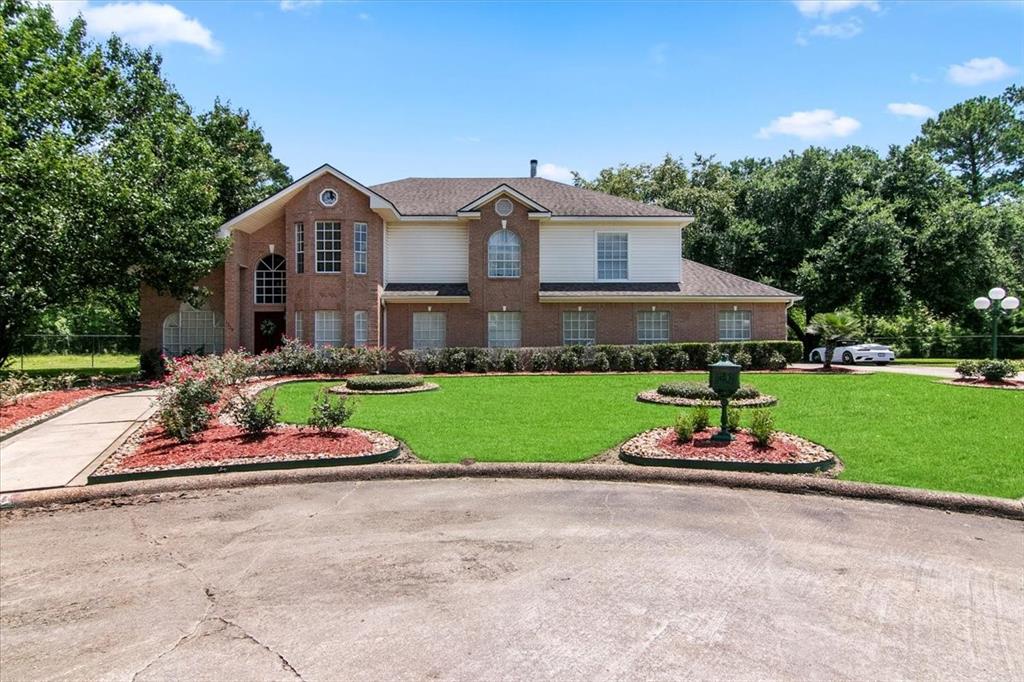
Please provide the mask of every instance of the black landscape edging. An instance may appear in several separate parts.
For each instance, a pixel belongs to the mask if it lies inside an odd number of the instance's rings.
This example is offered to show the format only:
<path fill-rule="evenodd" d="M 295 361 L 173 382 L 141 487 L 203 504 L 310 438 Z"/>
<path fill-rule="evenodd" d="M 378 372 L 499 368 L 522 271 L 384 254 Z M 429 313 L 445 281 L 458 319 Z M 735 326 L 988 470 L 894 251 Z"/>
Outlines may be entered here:
<path fill-rule="evenodd" d="M 401 447 L 380 453 L 343 457 L 246 463 L 133 472 L 112 474 L 92 475 L 88 476 L 88 484 L 116 483 L 137 480 L 145 480 L 171 477 L 194 476 L 225 473 L 299 469 L 381 463 L 396 458 L 400 453 Z"/>

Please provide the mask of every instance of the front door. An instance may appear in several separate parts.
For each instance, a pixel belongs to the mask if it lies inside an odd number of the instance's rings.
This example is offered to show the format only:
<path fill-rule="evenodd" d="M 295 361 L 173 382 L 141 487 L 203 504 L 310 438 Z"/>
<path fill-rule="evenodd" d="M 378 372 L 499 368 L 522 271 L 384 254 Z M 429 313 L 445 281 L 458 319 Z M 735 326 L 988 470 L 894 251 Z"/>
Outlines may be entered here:
<path fill-rule="evenodd" d="M 282 345 L 285 328 L 285 312 L 255 312 L 254 323 L 254 352 L 257 354 L 268 351 L 273 351 Z"/>

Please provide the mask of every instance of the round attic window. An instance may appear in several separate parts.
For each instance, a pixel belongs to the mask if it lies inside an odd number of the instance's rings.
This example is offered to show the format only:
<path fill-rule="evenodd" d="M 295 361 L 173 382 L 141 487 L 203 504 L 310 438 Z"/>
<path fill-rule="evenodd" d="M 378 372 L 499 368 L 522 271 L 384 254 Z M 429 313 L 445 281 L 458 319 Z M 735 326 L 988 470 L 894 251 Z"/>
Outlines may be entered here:
<path fill-rule="evenodd" d="M 508 198 L 502 198 L 497 201 L 495 205 L 495 210 L 498 215 L 502 217 L 508 217 L 513 211 L 513 204 Z"/>
<path fill-rule="evenodd" d="M 322 205 L 326 207 L 334 206 L 338 200 L 338 195 L 337 191 L 331 188 L 323 189 L 319 196 L 319 200 Z"/>

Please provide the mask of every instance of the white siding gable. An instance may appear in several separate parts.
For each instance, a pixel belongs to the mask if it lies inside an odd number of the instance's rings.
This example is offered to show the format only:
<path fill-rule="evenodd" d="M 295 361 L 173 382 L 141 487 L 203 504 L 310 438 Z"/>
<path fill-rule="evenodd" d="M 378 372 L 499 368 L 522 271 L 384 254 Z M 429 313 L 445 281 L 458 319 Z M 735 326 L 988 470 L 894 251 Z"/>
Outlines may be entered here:
<path fill-rule="evenodd" d="M 542 225 L 540 232 L 540 281 L 545 283 L 596 282 L 596 234 L 602 232 L 628 233 L 629 282 L 679 282 L 681 273 L 681 231 L 679 227 L 642 227 L 584 224 L 563 225 Z"/>
<path fill-rule="evenodd" d="M 441 223 L 443 224 L 387 225 L 385 235 L 386 248 L 385 255 L 385 281 L 393 283 L 468 283 L 468 228 L 463 224 Z"/>

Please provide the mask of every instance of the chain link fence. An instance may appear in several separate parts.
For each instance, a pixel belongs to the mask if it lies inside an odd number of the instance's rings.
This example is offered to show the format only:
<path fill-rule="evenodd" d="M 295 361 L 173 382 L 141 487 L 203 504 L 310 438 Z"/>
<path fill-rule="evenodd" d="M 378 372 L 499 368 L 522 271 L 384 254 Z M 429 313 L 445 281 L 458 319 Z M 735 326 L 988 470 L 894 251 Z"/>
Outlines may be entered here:
<path fill-rule="evenodd" d="M 112 334 L 30 334 L 23 337 L 18 345 L 17 351 L 12 355 L 13 362 L 7 368 L 26 370 L 26 356 L 75 356 L 75 365 L 93 368 L 102 368 L 111 364 L 105 360 L 113 360 L 112 356 L 137 355 L 140 341 L 140 335 Z"/>

